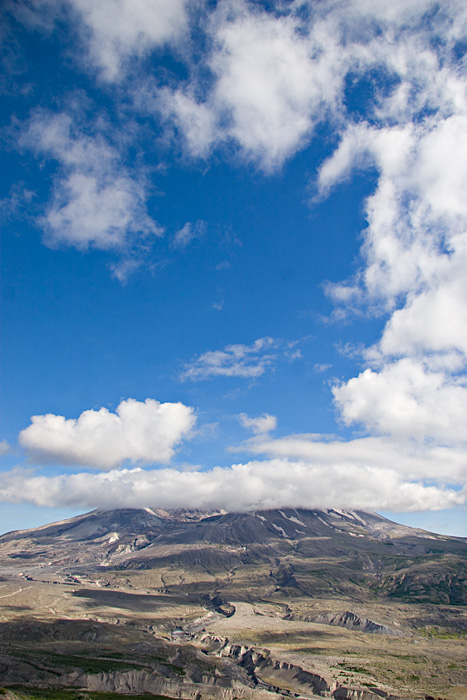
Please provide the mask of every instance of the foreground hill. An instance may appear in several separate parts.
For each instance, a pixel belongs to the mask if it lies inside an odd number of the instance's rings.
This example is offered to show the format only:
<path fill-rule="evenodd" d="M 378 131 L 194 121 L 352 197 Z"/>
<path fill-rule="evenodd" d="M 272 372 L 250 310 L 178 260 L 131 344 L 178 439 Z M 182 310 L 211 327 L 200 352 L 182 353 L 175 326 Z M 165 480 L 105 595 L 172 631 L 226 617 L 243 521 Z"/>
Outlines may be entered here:
<path fill-rule="evenodd" d="M 0 537 L 0 633 L 9 647 L 0 660 L 0 683 L 10 687 L 19 685 L 155 694 L 186 698 L 272 698 L 292 693 L 304 698 L 329 697 L 344 700 L 376 700 L 381 697 L 442 698 L 457 700 L 467 696 L 465 661 L 467 646 L 467 539 L 441 536 L 395 524 L 381 516 L 360 511 L 288 509 L 237 513 L 143 509 L 97 510 L 75 518 L 34 529 L 12 532 Z"/>

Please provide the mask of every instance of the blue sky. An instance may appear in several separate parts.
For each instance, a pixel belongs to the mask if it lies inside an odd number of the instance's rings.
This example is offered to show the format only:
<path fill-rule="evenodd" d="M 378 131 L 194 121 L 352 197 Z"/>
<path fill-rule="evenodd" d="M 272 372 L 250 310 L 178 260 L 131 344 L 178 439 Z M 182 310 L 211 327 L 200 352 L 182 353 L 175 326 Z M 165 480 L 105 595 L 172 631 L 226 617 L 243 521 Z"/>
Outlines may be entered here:
<path fill-rule="evenodd" d="M 247 510 L 279 506 L 362 508 L 435 531 L 467 536 L 466 500 L 467 448 L 467 91 L 467 9 L 461 0 L 386 2 L 360 0 L 271 2 L 158 0 L 7 0 L 2 6 L 2 326 L 0 531 L 32 526 L 98 507 L 147 506 Z"/>

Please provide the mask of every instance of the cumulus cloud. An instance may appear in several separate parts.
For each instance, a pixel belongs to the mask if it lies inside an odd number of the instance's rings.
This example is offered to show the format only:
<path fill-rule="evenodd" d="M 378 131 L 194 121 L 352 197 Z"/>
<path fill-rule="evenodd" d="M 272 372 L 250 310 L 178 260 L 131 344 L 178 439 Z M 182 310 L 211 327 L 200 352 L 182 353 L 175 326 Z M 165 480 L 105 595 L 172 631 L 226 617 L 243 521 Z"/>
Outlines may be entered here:
<path fill-rule="evenodd" d="M 409 295 L 408 302 L 413 304 L 420 293 L 428 294 L 429 300 L 445 306 L 447 301 L 456 303 L 465 294 L 463 269 L 465 264 L 466 248 L 464 227 L 467 215 L 464 192 L 467 185 L 467 171 L 465 164 L 467 153 L 467 101 L 464 114 L 446 119 L 439 115 L 425 120 L 422 126 L 410 124 L 378 127 L 363 124 L 348 127 L 338 148 L 319 170 L 319 185 L 323 193 L 349 174 L 357 164 L 375 165 L 380 173 L 375 192 L 365 201 L 369 227 L 365 234 L 364 260 L 366 264 L 356 280 L 361 286 L 366 300 L 379 302 L 390 311 L 402 297 Z M 339 284 L 331 293 L 337 294 L 337 301 L 346 300 L 348 293 L 340 296 Z M 453 331 L 449 330 L 446 344 L 453 344 Z M 444 323 L 448 324 L 452 312 Z"/>
<path fill-rule="evenodd" d="M 368 3 L 364 0 L 354 0 L 350 3 L 326 1 L 314 5 L 310 13 L 299 12 L 303 6 L 292 3 L 275 14 L 254 3 L 227 0 L 218 4 L 203 27 L 208 37 L 202 70 L 192 69 L 186 84 L 162 88 L 154 103 L 166 119 L 172 120 L 179 134 L 185 138 L 185 150 L 194 157 L 207 157 L 219 144 L 234 144 L 240 156 L 268 172 L 279 169 L 286 160 L 310 142 L 317 124 L 328 120 L 338 132 L 345 124 L 361 121 L 361 114 L 353 114 L 351 87 L 369 81 L 375 89 L 363 108 L 374 122 L 408 123 L 425 110 L 442 109 L 445 116 L 458 108 L 465 99 L 462 80 L 453 61 L 455 47 L 466 37 L 466 7 L 456 0 L 439 5 L 432 1 L 393 4 L 390 12 L 383 2 Z M 432 23 L 425 22 L 425 12 L 437 15 Z"/>
<path fill-rule="evenodd" d="M 348 87 L 368 79 L 376 87 L 364 107 L 374 121 L 409 122 L 415 113 L 442 108 L 445 115 L 453 114 L 465 99 L 462 76 L 453 64 L 457 48 L 466 39 L 466 5 L 458 0 L 448 0 L 441 6 L 433 0 L 392 3 L 390 11 L 384 2 L 324 0 L 303 13 L 303 3 L 280 4 L 279 12 L 269 11 L 255 3 L 244 0 L 224 0 L 199 13 L 184 0 L 103 0 L 97 4 L 91 0 L 36 0 L 32 3 L 8 2 L 20 20 L 40 28 L 42 18 L 68 14 L 74 23 L 78 17 L 86 54 L 104 80 L 115 81 L 124 76 L 131 62 L 168 45 L 186 65 L 188 77 L 184 82 L 178 77 L 159 86 L 147 76 L 135 89 L 150 98 L 151 108 L 174 124 L 178 135 L 182 135 L 186 151 L 194 157 L 207 157 L 217 145 L 234 144 L 242 158 L 252 161 L 265 171 L 275 170 L 309 142 L 317 125 L 328 119 L 337 131 L 346 123 L 361 120 L 361 114 L 354 115 Z M 202 55 L 192 53 L 191 24 L 204 39 Z"/>
<path fill-rule="evenodd" d="M 208 471 L 178 471 L 174 469 L 147 471 L 140 469 L 120 470 L 97 474 L 84 473 L 52 477 L 26 476 L 16 471 L 0 475 L 0 499 L 11 502 L 27 501 L 43 506 L 66 505 L 72 507 L 136 507 L 191 508 L 195 502 L 197 508 L 243 511 L 283 507 L 323 508 L 331 507 L 355 508 L 373 511 L 377 509 L 400 511 L 442 509 L 464 503 L 466 497 L 455 489 L 412 482 L 391 469 L 334 464 L 330 466 L 314 465 L 304 462 L 272 459 L 232 465 L 228 468 L 215 468 Z"/>
<path fill-rule="evenodd" d="M 439 444 L 454 445 L 458 443 L 467 444 L 467 436 L 465 430 L 467 423 L 467 383 L 464 377 L 458 379 L 443 371 L 432 371 L 419 361 L 405 358 L 393 363 L 386 364 L 378 373 L 368 368 L 359 375 L 333 388 L 334 397 L 346 424 L 361 423 L 372 433 L 387 434 L 398 438 L 436 441 Z"/>
<path fill-rule="evenodd" d="M 63 416 L 51 414 L 32 416 L 31 425 L 20 432 L 19 441 L 35 460 L 66 464 L 79 464 L 102 469 L 112 469 L 128 460 L 134 463 L 166 463 L 170 461 L 178 444 L 188 436 L 196 421 L 193 409 L 181 403 L 160 403 L 153 399 L 147 399 L 143 402 L 129 399 L 121 401 L 114 414 L 105 408 L 84 411 L 77 419 L 67 419 Z"/>
<path fill-rule="evenodd" d="M 137 181 L 122 164 L 118 151 L 104 138 L 98 134 L 93 136 L 82 134 L 74 127 L 71 115 L 64 113 L 53 114 L 39 111 L 33 116 L 20 136 L 21 147 L 30 149 L 40 157 L 44 156 L 58 162 L 59 170 L 54 182 L 54 193 L 46 211 L 40 222 L 44 230 L 44 242 L 51 247 L 63 245 L 85 250 L 91 247 L 104 250 L 127 251 L 137 242 L 152 236 L 162 234 L 162 229 L 148 216 L 145 206 L 146 195 L 143 183 Z"/>
<path fill-rule="evenodd" d="M 210 155 L 214 147 L 222 138 L 222 132 L 216 112 L 211 105 L 198 101 L 193 90 L 189 87 L 172 89 L 167 87 L 160 88 L 155 95 L 147 95 L 145 89 L 139 97 L 146 104 L 149 111 L 156 110 L 162 117 L 166 125 L 173 124 L 177 132 L 182 135 L 183 148 L 192 158 L 205 158 Z"/>
<path fill-rule="evenodd" d="M 244 158 L 256 162 L 264 171 L 271 171 L 281 166 L 285 159 L 301 148 L 308 140 L 317 122 L 323 119 L 324 114 L 338 99 L 343 82 L 343 72 L 337 69 L 343 52 L 338 49 L 332 26 L 323 25 L 311 36 L 302 23 L 293 13 L 277 16 L 245 2 L 223 2 L 211 15 L 206 30 L 210 40 L 211 50 L 206 60 L 206 67 L 212 75 L 211 88 L 202 100 L 198 97 L 204 86 L 191 83 L 171 90 L 164 88 L 159 97 L 159 107 L 165 116 L 173 119 L 179 131 L 185 138 L 185 145 L 191 155 L 206 157 L 217 142 L 235 142 Z"/>
<path fill-rule="evenodd" d="M 273 14 L 252 11 L 246 4 L 237 3 L 233 19 L 230 5 L 230 19 L 222 9 L 214 22 L 213 32 L 215 48 L 210 60 L 210 67 L 216 78 L 214 93 L 211 98 L 218 113 L 227 115 L 229 122 L 228 135 L 238 143 L 244 155 L 257 161 L 267 170 L 275 168 L 303 144 L 313 129 L 315 112 L 323 108 L 324 98 L 331 100 L 340 88 L 339 77 L 332 72 L 332 62 L 311 57 L 313 52 L 318 57 L 320 47 L 310 47 L 309 39 L 301 34 L 299 25 L 291 15 L 278 20 Z M 332 52 L 332 42 L 327 51 Z"/>
<path fill-rule="evenodd" d="M 270 414 L 265 413 L 257 417 L 250 417 L 245 413 L 238 414 L 238 419 L 241 425 L 246 428 L 253 431 L 256 434 L 261 434 L 269 432 L 273 430 L 277 427 L 277 417 Z"/>
<path fill-rule="evenodd" d="M 294 349 L 296 342 L 286 343 L 284 340 L 264 337 L 255 341 L 251 345 L 237 344 L 228 345 L 223 350 L 209 351 L 200 355 L 185 365 L 180 375 L 182 381 L 187 380 L 198 381 L 216 377 L 237 377 L 255 379 L 274 367 L 282 358 L 291 361 L 300 356 L 300 351 Z"/>

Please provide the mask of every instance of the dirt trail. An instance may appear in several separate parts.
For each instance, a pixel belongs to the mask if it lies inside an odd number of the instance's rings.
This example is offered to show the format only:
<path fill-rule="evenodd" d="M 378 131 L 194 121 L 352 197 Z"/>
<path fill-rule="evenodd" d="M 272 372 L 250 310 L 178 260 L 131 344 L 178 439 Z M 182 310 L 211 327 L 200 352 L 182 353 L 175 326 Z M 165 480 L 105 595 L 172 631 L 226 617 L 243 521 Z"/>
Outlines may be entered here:
<path fill-rule="evenodd" d="M 23 588 L 19 588 L 19 590 L 13 592 L 8 594 L 2 595 L 0 597 L 2 599 L 11 597 L 20 593 L 23 591 L 28 589 L 32 587 L 33 586 L 27 586 Z"/>

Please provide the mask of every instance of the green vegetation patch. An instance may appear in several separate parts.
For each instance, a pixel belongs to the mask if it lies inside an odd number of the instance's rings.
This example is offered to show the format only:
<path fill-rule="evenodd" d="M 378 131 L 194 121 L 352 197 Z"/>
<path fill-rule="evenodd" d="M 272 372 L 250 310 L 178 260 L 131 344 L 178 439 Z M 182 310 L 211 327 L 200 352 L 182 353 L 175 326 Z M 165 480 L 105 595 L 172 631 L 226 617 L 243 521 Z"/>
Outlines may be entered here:
<path fill-rule="evenodd" d="M 35 661 L 41 663 L 46 667 L 50 666 L 55 667 L 55 666 L 77 668 L 86 673 L 94 674 L 103 672 L 122 671 L 120 672 L 142 668 L 141 664 L 134 662 L 123 661 L 115 659 L 95 658 L 73 655 L 64 655 L 51 652 L 42 652 L 33 658 Z"/>
<path fill-rule="evenodd" d="M 172 700 L 166 696 L 154 695 L 124 695 L 115 693 L 105 692 L 85 691 L 73 689 L 62 689 L 32 688 L 18 685 L 14 685 L 7 688 L 16 694 L 20 700 L 148 700 L 149 696 L 153 700 Z M 5 694 L 5 689 L 1 689 L 1 694 Z"/>
<path fill-rule="evenodd" d="M 162 657 L 158 656 L 154 656 L 153 659 L 164 665 L 168 668 L 169 668 L 175 673 L 180 676 L 184 676 L 186 674 L 185 673 L 184 669 L 180 666 L 170 663 L 165 659 Z"/>
<path fill-rule="evenodd" d="M 89 700 L 148 700 L 148 697 L 152 698 L 155 700 L 173 700 L 167 696 L 153 695 L 124 695 L 112 693 L 98 692 L 92 692 L 88 694 Z"/>
<path fill-rule="evenodd" d="M 342 662 L 338 663 L 339 668 L 340 667 L 347 672 L 348 672 L 365 675 L 368 676 L 372 676 L 371 672 L 370 674 L 368 670 L 368 669 L 358 666 L 353 666 L 345 662 Z"/>
<path fill-rule="evenodd" d="M 428 638 L 441 639 L 461 639 L 467 636 L 465 632 L 452 629 L 447 629 L 432 627 L 426 627 L 426 628 L 418 630 L 419 634 L 424 637 Z"/>
<path fill-rule="evenodd" d="M 33 688 L 17 685 L 12 685 L 7 689 L 13 691 L 18 698 L 26 700 L 81 700 L 82 697 L 82 693 L 76 690 L 53 689 Z"/>

